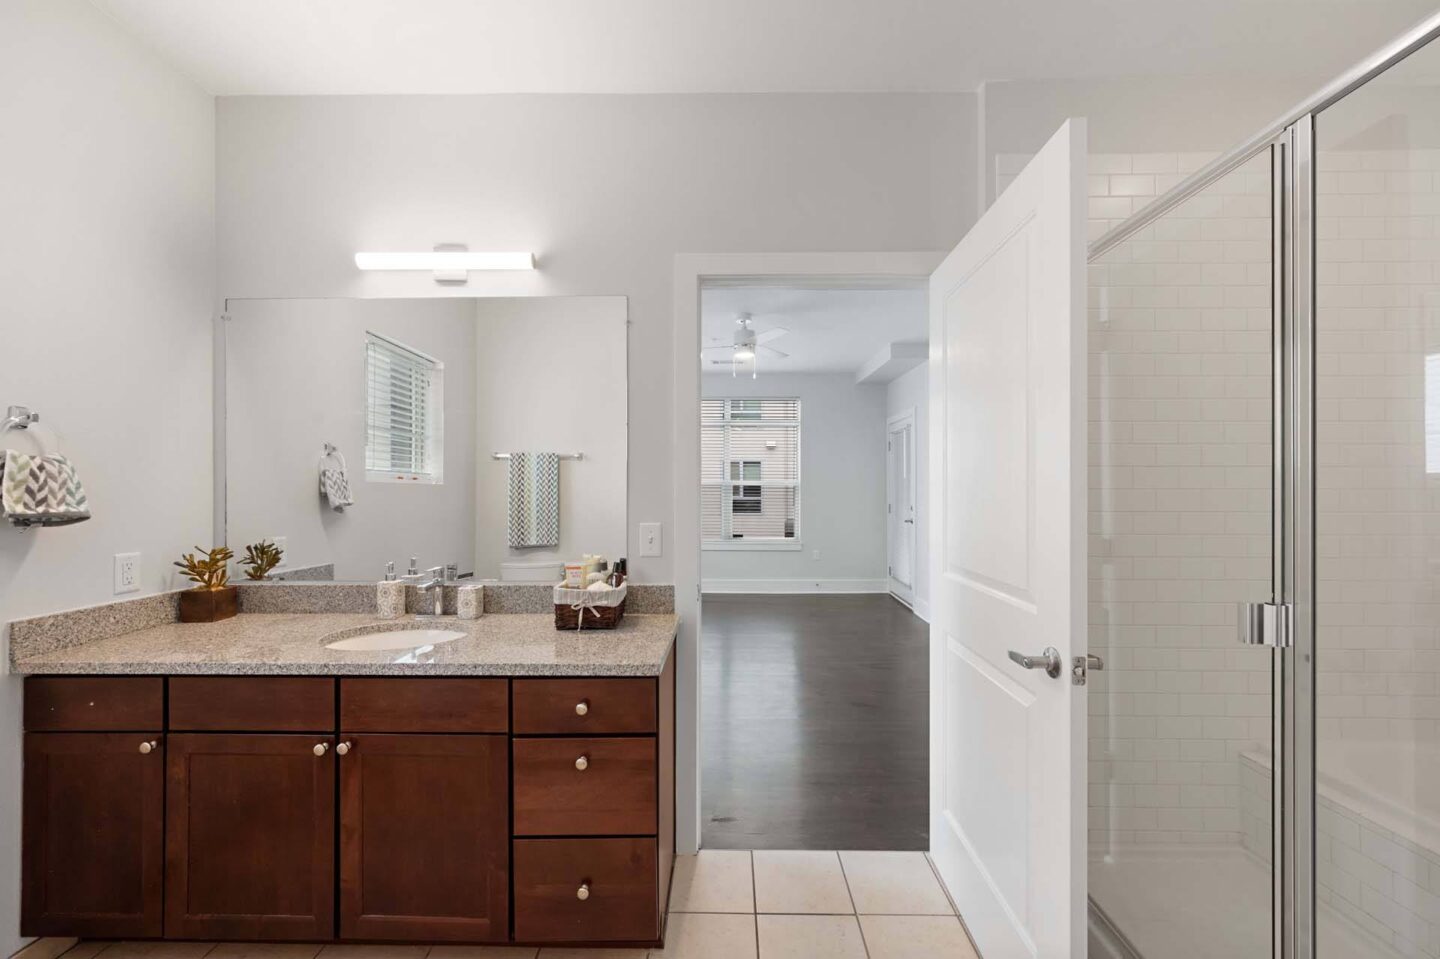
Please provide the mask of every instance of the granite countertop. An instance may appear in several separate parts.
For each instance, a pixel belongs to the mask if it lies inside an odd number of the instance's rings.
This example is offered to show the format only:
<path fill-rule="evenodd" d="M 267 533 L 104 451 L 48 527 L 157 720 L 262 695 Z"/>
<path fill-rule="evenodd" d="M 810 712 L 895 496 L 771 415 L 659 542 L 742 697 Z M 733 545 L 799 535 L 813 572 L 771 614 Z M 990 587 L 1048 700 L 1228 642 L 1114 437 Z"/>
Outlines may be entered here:
<path fill-rule="evenodd" d="M 412 615 L 386 621 L 362 613 L 245 613 L 213 625 L 169 623 L 18 659 L 12 671 L 21 674 L 393 675 L 622 676 L 659 676 L 672 647 L 678 620 L 674 614 L 629 614 L 616 630 L 557 631 L 552 614 L 490 614 L 471 621 L 450 616 L 422 620 Z M 466 637 L 417 649 L 360 652 L 328 650 L 324 644 L 338 638 L 397 628 L 429 628 L 465 632 Z"/>

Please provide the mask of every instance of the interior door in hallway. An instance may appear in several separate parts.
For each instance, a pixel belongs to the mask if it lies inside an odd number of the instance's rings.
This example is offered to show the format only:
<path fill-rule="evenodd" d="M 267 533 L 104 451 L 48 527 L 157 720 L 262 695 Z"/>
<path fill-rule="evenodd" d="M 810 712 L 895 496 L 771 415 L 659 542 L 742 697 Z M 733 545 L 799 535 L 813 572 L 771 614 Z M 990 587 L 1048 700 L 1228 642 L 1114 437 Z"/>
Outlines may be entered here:
<path fill-rule="evenodd" d="M 890 591 L 907 604 L 913 604 L 916 549 L 916 491 L 915 420 L 913 412 L 907 412 L 891 419 L 887 427 L 887 566 Z"/>
<path fill-rule="evenodd" d="M 1085 834 L 1086 762 L 1084 686 L 1072 684 L 1072 663 L 1085 661 L 1086 544 L 1085 121 L 1068 120 L 935 271 L 930 282 L 931 482 L 931 838 L 933 859 L 986 959 L 1066 959 L 1085 955 Z"/>

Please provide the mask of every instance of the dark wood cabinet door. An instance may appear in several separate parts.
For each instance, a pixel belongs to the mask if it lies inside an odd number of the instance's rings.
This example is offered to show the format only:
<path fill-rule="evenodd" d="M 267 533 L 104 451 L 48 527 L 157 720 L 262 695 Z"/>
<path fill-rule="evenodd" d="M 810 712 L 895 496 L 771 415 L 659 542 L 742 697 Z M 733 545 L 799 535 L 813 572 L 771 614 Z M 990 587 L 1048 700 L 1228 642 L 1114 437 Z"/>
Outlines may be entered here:
<path fill-rule="evenodd" d="M 487 735 L 341 734 L 347 752 L 340 759 L 340 934 L 345 939 L 434 941 L 504 941 L 509 933 L 508 737 Z"/>
<path fill-rule="evenodd" d="M 97 734 L 77 733 L 27 733 L 24 746 L 21 934 L 26 936 L 157 937 L 162 930 L 164 783 L 163 737 L 157 732 Z M 156 744 L 142 754 L 141 745 Z"/>
<path fill-rule="evenodd" d="M 319 939 L 333 936 L 335 801 L 334 737 L 312 735 L 210 734 L 171 734 L 167 744 L 165 935 L 173 939 Z"/>

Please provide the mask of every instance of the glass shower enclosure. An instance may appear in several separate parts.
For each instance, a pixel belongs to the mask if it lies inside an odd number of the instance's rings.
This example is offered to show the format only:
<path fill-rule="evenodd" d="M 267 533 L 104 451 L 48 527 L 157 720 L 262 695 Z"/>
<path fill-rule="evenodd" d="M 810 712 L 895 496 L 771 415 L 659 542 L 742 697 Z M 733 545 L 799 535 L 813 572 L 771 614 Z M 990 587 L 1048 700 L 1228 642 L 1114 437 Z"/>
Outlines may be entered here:
<path fill-rule="evenodd" d="M 1440 957 L 1440 48 L 1438 15 L 1376 54 L 1233 151 L 1206 163 L 1184 155 L 1092 156 L 1093 241 L 1090 258 L 1090 647 L 1107 665 L 1092 678 L 1089 755 L 1091 956 L 1123 959 Z"/>

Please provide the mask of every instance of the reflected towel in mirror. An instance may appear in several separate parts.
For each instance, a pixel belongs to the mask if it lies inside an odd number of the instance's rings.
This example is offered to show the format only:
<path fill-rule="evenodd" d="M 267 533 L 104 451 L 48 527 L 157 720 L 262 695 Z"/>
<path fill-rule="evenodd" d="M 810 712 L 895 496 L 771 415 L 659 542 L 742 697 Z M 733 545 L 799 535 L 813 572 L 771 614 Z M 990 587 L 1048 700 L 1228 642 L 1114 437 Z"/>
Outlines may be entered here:
<path fill-rule="evenodd" d="M 509 459 L 508 512 L 509 546 L 513 548 L 557 547 L 559 538 L 559 455 L 554 453 L 528 453 L 514 452 Z"/>
<path fill-rule="evenodd" d="M 335 512 L 343 512 L 346 507 L 353 505 L 353 498 L 351 494 L 347 468 L 343 455 L 337 450 L 328 446 L 325 455 L 321 457 L 319 482 L 321 495 Z"/>

